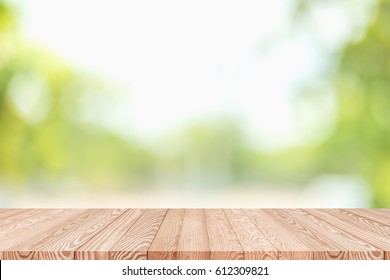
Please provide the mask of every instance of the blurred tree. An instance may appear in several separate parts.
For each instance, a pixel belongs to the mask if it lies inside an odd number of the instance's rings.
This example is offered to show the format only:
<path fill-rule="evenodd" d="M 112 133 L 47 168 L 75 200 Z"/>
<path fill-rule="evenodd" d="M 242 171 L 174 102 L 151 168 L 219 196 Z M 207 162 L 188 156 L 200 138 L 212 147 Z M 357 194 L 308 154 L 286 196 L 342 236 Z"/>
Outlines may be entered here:
<path fill-rule="evenodd" d="M 336 90 L 338 102 L 338 114 L 336 127 L 333 134 L 320 148 L 322 159 L 330 170 L 341 171 L 360 174 L 367 178 L 372 187 L 374 196 L 374 205 L 378 207 L 390 207 L 390 0 L 379 0 L 376 16 L 367 28 L 364 36 L 359 42 L 353 42 L 346 46 L 342 52 L 339 66 L 334 79 L 334 86 Z"/>
<path fill-rule="evenodd" d="M 337 114 L 335 127 L 331 135 L 323 142 L 317 146 L 306 149 L 305 153 L 310 160 L 306 162 L 308 174 L 335 173 L 355 175 L 365 178 L 372 188 L 374 201 L 373 205 L 377 207 L 390 207 L 390 0 L 377 0 L 375 12 L 359 39 L 354 38 L 340 49 L 339 53 L 334 54 L 333 59 L 338 62 L 336 69 L 332 75 L 331 79 L 337 102 Z M 305 20 L 310 11 L 313 7 L 329 2 L 321 0 L 312 1 L 297 0 L 296 21 L 308 24 Z M 355 1 L 351 1 L 349 5 L 355 5 Z"/>
<path fill-rule="evenodd" d="M 41 50 L 31 46 L 20 37 L 16 27 L 15 14 L 4 2 L 0 0 L 0 178 L 10 181 L 27 181 L 27 185 L 32 182 L 43 184 L 48 181 L 70 176 L 79 177 L 89 180 L 101 181 L 107 179 L 110 187 L 115 185 L 115 179 L 136 180 L 144 180 L 153 174 L 153 164 L 152 155 L 138 144 L 127 141 L 121 137 L 95 124 L 85 123 L 82 117 L 85 109 L 93 105 L 85 102 L 85 95 L 102 95 L 108 99 L 111 90 L 98 78 L 72 70 L 66 64 Z"/>
<path fill-rule="evenodd" d="M 177 174 L 182 174 L 184 180 L 190 184 L 195 184 L 198 189 L 203 186 L 222 187 L 232 186 L 238 182 L 243 182 L 250 179 L 251 172 L 255 173 L 253 164 L 256 153 L 252 150 L 240 125 L 237 121 L 225 116 L 226 117 L 196 123 L 180 131 L 175 135 L 170 136 L 162 146 L 169 147 L 165 152 L 160 154 L 162 161 L 160 168 L 164 169 L 164 166 L 169 169 L 173 170 Z"/>
<path fill-rule="evenodd" d="M 9 181 L 51 181 L 69 176 L 83 178 L 94 188 L 100 183 L 110 187 L 116 184 L 115 180 L 122 180 L 126 183 L 144 183 L 155 179 L 159 180 L 170 173 L 175 180 L 181 177 L 199 186 L 223 186 L 255 181 L 302 182 L 322 173 L 346 173 L 365 177 L 373 189 L 375 206 L 390 207 L 390 0 L 377 0 L 377 11 L 360 40 L 352 40 L 342 47 L 339 53 L 332 56 L 336 70 L 331 78 L 337 102 L 336 126 L 328 139 L 317 145 L 295 148 L 282 153 L 265 155 L 252 146 L 238 122 L 225 117 L 219 120 L 203 122 L 189 126 L 171 137 L 156 149 L 147 148 L 137 141 L 125 139 L 95 123 L 86 122 L 83 115 L 96 95 L 109 98 L 110 88 L 101 79 L 71 69 L 67 64 L 43 51 L 31 46 L 21 38 L 18 32 L 15 11 L 0 0 L 0 178 Z M 311 28 L 310 22 L 304 20 L 314 6 L 331 2 L 331 0 L 295 0 L 296 8 L 292 16 L 292 24 L 286 33 L 297 27 Z M 350 1 L 350 5 L 356 5 L 355 1 Z"/>

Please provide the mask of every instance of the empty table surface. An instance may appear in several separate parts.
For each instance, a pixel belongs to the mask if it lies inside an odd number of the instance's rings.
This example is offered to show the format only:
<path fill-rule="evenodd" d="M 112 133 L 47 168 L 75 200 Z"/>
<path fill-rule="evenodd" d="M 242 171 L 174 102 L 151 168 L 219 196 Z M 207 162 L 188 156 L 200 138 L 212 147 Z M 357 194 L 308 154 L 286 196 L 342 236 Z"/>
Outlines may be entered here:
<path fill-rule="evenodd" d="M 377 259 L 390 260 L 390 209 L 346 209 L 341 209 L 0 209 L 0 259 L 6 260 L 25 259 L 70 259 L 87 260 L 100 259 L 109 260 L 158 259 L 210 259 L 223 260 L 227 259 L 276 260 L 314 260 Z"/>

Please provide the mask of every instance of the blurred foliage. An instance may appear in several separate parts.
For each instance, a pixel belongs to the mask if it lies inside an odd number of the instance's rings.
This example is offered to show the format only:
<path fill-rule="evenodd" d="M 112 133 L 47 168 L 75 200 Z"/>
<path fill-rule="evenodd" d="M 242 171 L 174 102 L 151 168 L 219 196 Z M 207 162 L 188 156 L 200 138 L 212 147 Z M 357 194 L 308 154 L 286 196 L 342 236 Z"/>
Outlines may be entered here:
<path fill-rule="evenodd" d="M 309 159 L 306 163 L 305 171 L 299 172 L 297 174 L 307 173 L 313 176 L 323 173 L 334 174 L 347 174 L 365 178 L 371 187 L 373 194 L 373 206 L 380 207 L 390 207 L 390 0 L 378 0 L 375 13 L 373 18 L 366 27 L 363 36 L 358 40 L 352 40 L 345 45 L 337 55 L 333 58 L 338 64 L 331 79 L 337 102 L 337 114 L 335 126 L 330 136 L 324 141 L 318 145 L 307 147 L 301 154 Z M 327 1 L 319 0 L 313 1 L 299 0 L 295 15 L 301 22 L 305 22 L 305 18 L 312 8 Z"/>
<path fill-rule="evenodd" d="M 80 176 L 95 183 L 94 188 L 100 184 L 110 182 L 110 187 L 115 186 L 115 178 L 126 180 L 132 179 L 136 175 L 139 180 L 149 178 L 153 167 L 150 153 L 136 144 L 131 145 L 121 137 L 98 126 L 84 123 L 82 118 L 83 110 L 89 105 L 82 101 L 87 94 L 104 95 L 109 98 L 109 89 L 99 78 L 72 70 L 62 61 L 40 50 L 29 45 L 19 37 L 15 28 L 14 15 L 8 6 L 0 0 L 0 176 L 4 179 L 14 181 L 35 181 L 39 184 L 44 184 L 68 176 Z"/>
<path fill-rule="evenodd" d="M 184 182 L 190 182 L 200 187 L 215 186 L 225 187 L 235 183 L 245 181 L 249 179 L 252 173 L 258 173 L 257 170 L 253 170 L 253 164 L 255 159 L 256 153 L 247 142 L 247 138 L 241 127 L 239 122 L 228 117 L 221 117 L 203 123 L 199 122 L 183 129 L 177 133 L 169 136 L 160 145 L 165 148 L 159 155 L 161 162 L 158 170 L 163 170 L 163 173 L 182 174 Z"/>
<path fill-rule="evenodd" d="M 378 0 L 377 14 L 367 27 L 365 34 L 359 41 L 351 41 L 338 53 L 339 65 L 331 78 L 337 101 L 337 114 L 335 127 L 330 136 L 322 143 L 298 147 L 272 154 L 264 154 L 250 143 L 240 123 L 234 119 L 223 117 L 194 124 L 163 139 L 152 148 L 142 145 L 139 141 L 124 138 L 96 124 L 86 122 L 83 115 L 89 104 L 84 101 L 90 99 L 91 94 L 110 98 L 110 87 L 98 77 L 76 71 L 57 58 L 29 45 L 18 35 L 14 12 L 4 1 L 0 0 L 0 178 L 9 182 L 19 182 L 24 186 L 24 182 L 51 183 L 66 177 L 83 179 L 94 189 L 99 187 L 140 186 L 176 182 L 208 187 L 227 186 L 268 182 L 301 184 L 320 174 L 327 173 L 351 174 L 365 178 L 371 186 L 374 194 L 373 206 L 390 207 L 390 0 Z M 301 24 L 309 23 L 302 20 L 312 7 L 326 1 L 320 0 L 297 0 L 292 20 Z"/>
<path fill-rule="evenodd" d="M 366 29 L 365 36 L 359 41 L 348 44 L 342 52 L 339 66 L 334 78 L 334 87 L 337 93 L 338 105 L 337 123 L 333 135 L 318 148 L 318 160 L 321 167 L 331 172 L 347 172 L 360 175 L 367 179 L 372 187 L 374 194 L 374 205 L 378 207 L 390 207 L 390 0 L 379 0 L 376 16 Z"/>

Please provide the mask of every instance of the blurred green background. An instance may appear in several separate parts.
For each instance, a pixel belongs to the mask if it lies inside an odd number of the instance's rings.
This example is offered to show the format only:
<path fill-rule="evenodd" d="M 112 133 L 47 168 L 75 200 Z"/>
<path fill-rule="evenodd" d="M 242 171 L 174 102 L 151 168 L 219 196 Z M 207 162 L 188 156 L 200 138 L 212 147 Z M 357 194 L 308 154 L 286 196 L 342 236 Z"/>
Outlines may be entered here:
<path fill-rule="evenodd" d="M 325 58 L 327 66 L 313 65 L 321 70 L 315 79 L 299 83 L 288 102 L 296 115 L 295 121 L 302 128 L 299 133 L 311 135 L 303 140 L 273 148 L 259 145 L 238 114 L 226 112 L 189 121 L 149 141 L 130 133 L 124 134 L 94 119 L 103 119 L 117 110 L 112 101 L 122 89 L 104 75 L 76 67 L 61 56 L 29 41 L 22 31 L 21 22 L 24 2 L 0 0 L 0 206 L 21 206 L 17 199 L 40 196 L 52 201 L 66 194 L 88 193 L 87 198 L 99 193 L 105 195 L 111 193 L 129 197 L 137 193 L 160 194 L 168 191 L 190 195 L 185 189 L 208 193 L 247 192 L 253 196 L 263 192 L 296 193 L 301 200 L 294 200 L 294 204 L 275 203 L 275 205 L 317 206 L 315 201 L 322 198 L 331 200 L 335 203 L 319 202 L 318 206 L 333 206 L 390 207 L 390 1 L 384 0 L 370 1 L 364 13 L 365 20 L 358 27 L 344 30 L 346 34 L 336 47 L 326 41 L 327 33 L 340 32 L 341 26 L 333 23 L 331 16 L 323 25 L 328 26 L 322 38 L 315 27 L 318 13 L 329 6 L 350 11 L 349 21 L 358 20 L 354 15 L 356 1 L 291 0 L 282 32 L 272 34 L 258 44 L 256 51 L 265 56 L 298 34 L 305 34 Z M 311 116 L 320 111 L 327 108 L 321 116 L 322 122 Z M 180 102 L 171 101 L 169 111 L 181 106 Z M 256 98 L 243 97 L 243 103 L 256 102 Z M 357 195 L 352 204 L 343 200 Z M 278 125 L 277 120 L 269 119 L 271 125 Z M 39 206 L 39 201 L 25 204 Z M 262 207 L 260 196 L 257 206 Z M 241 205 L 246 205 L 244 197 Z"/>

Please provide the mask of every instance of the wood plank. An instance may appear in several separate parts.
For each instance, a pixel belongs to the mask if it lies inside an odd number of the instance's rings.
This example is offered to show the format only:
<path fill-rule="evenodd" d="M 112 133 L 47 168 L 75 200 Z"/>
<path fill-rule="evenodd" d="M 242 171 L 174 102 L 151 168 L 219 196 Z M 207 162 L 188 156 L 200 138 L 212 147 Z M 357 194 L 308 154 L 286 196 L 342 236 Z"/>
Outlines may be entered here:
<path fill-rule="evenodd" d="M 390 208 L 359 208 L 359 209 L 368 211 L 373 212 L 374 212 L 379 215 L 382 215 L 384 217 L 389 218 L 390 214 Z"/>
<path fill-rule="evenodd" d="M 7 220 L 7 218 L 11 217 L 24 212 L 28 214 L 32 211 L 34 210 L 32 209 L 20 209 L 13 208 L 9 209 L 0 209 L 0 226 L 4 225 L 4 224 Z"/>
<path fill-rule="evenodd" d="M 390 209 L 168 209 L 38 209 L 0 209 L 0 259 L 217 259 L 221 260 L 234 259 L 383 259 L 390 260 Z"/>
<path fill-rule="evenodd" d="M 385 225 L 390 226 L 390 214 L 387 214 L 387 215 L 379 211 L 377 210 L 379 209 L 344 209 L 346 210 L 357 215 L 371 219 L 381 223 Z"/>
<path fill-rule="evenodd" d="M 147 255 L 148 249 L 154 238 L 166 214 L 167 210 L 165 209 L 147 209 L 143 214 L 131 227 L 122 237 L 119 241 L 111 250 L 109 254 L 110 259 L 123 260 L 147 260 Z"/>
<path fill-rule="evenodd" d="M 314 252 L 310 250 L 308 246 L 304 244 L 298 239 L 293 235 L 288 230 L 262 209 L 246 209 L 245 212 L 250 217 L 260 230 L 267 238 L 278 251 L 278 259 L 287 260 L 312 260 L 314 257 Z"/>
<path fill-rule="evenodd" d="M 101 230 L 106 225 L 110 223 L 125 211 L 122 209 L 98 209 L 100 210 L 95 209 L 91 210 L 87 210 L 86 212 L 72 220 L 68 220 L 50 234 L 32 241 L 22 243 L 8 249 L 9 253 L 14 255 L 14 258 L 21 259 L 74 259 L 74 251 Z M 17 254 L 17 252 L 23 252 L 23 254 Z"/>
<path fill-rule="evenodd" d="M 371 219 L 361 216 L 355 214 L 345 210 L 346 209 L 326 209 L 322 211 L 328 213 L 332 213 L 336 216 L 354 225 L 355 226 L 360 227 L 363 229 L 365 229 L 370 232 L 373 232 L 379 236 L 383 237 L 384 242 L 387 243 L 390 239 L 390 226 L 385 225 L 373 219 Z"/>
<path fill-rule="evenodd" d="M 140 217 L 145 211 L 144 209 L 128 209 L 117 218 L 111 223 L 105 226 L 100 232 L 90 239 L 83 245 L 75 251 L 75 260 L 109 260 L 109 252 L 113 247 L 123 236 Z"/>
<path fill-rule="evenodd" d="M 87 210 L 73 209 L 51 209 L 50 212 L 52 218 L 34 224 L 30 227 L 23 228 L 14 234 L 17 238 L 11 238 L 7 244 L 7 249 L 3 253 L 4 258 L 12 260 L 25 259 L 36 259 L 38 258 L 37 254 L 34 254 L 29 251 L 19 251 L 15 247 L 19 246 L 23 246 L 25 244 L 30 244 L 40 239 L 50 235 L 54 231 L 65 224 L 70 223 L 74 219 L 83 213 L 88 211 Z"/>
<path fill-rule="evenodd" d="M 14 215 L 5 219 L 6 221 L 0 227 L 0 238 L 14 233 L 15 232 L 20 232 L 21 229 L 25 228 L 25 230 L 29 230 L 29 227 L 44 221 L 48 219 L 53 219 L 57 215 L 64 211 L 60 209 L 33 209 L 33 210 Z"/>
<path fill-rule="evenodd" d="M 348 259 L 348 254 L 346 250 L 340 247 L 335 244 L 330 240 L 323 236 L 319 234 L 310 227 L 309 227 L 282 211 L 278 209 L 266 209 L 262 211 L 264 211 L 275 219 L 275 221 L 279 221 L 281 225 L 286 227 L 292 235 L 293 235 L 310 249 L 313 253 L 313 260 L 327 260 Z"/>
<path fill-rule="evenodd" d="M 304 209 L 304 211 L 310 213 L 315 216 L 323 220 L 336 226 L 342 230 L 347 231 L 352 234 L 361 239 L 371 244 L 384 252 L 386 259 L 390 254 L 390 244 L 388 234 L 389 236 L 390 232 L 385 228 L 379 230 L 369 225 L 374 221 L 367 222 L 368 219 L 361 217 L 348 212 L 350 214 L 356 216 L 352 218 L 346 218 L 350 215 L 348 215 L 338 212 L 339 209 Z M 381 224 L 384 227 L 387 227 Z"/>
<path fill-rule="evenodd" d="M 0 239 L 0 249 L 3 253 L 2 259 L 11 259 L 9 260 L 31 258 L 35 257 L 24 252 L 13 251 L 9 251 L 9 248 L 23 244 L 28 244 L 33 242 L 38 239 L 43 238 L 47 236 L 53 231 L 59 227 L 64 223 L 66 223 L 70 221 L 87 210 L 71 209 L 54 209 L 50 211 L 55 214 L 53 214 L 50 219 L 34 224 L 29 227 L 23 228 L 15 232 L 8 234 Z M 56 210 L 61 210 L 58 214 Z"/>
<path fill-rule="evenodd" d="M 207 229 L 208 233 L 211 256 L 211 260 L 240 260 L 244 259 L 244 251 L 233 229 L 231 224 L 227 218 L 224 211 L 221 209 L 206 209 L 205 212 Z"/>
<path fill-rule="evenodd" d="M 185 209 L 169 209 L 167 212 L 165 217 L 149 249 L 148 250 L 148 259 L 153 260 L 172 260 L 177 259 L 177 249 L 182 229 L 183 222 L 185 214 Z"/>
<path fill-rule="evenodd" d="M 177 251 L 177 259 L 204 260 L 209 260 L 211 256 L 210 248 L 206 224 L 205 212 L 204 209 L 186 209 L 185 212 L 181 235 L 179 241 Z"/>
<path fill-rule="evenodd" d="M 335 244 L 339 247 L 347 251 L 348 259 L 355 260 L 365 260 L 384 259 L 384 255 L 383 251 L 360 239 L 352 235 L 345 231 L 340 230 L 339 228 L 331 224 L 327 223 L 320 219 L 306 212 L 301 209 L 282 209 L 282 211 L 289 215 L 306 226 L 311 228 L 315 233 L 326 238 Z"/>
<path fill-rule="evenodd" d="M 263 260 L 267 259 L 274 260 L 278 259 L 278 251 L 267 238 L 259 229 L 256 225 L 246 214 L 242 209 L 225 209 L 225 212 L 229 220 L 238 239 L 241 244 L 244 251 L 244 259 Z"/>

